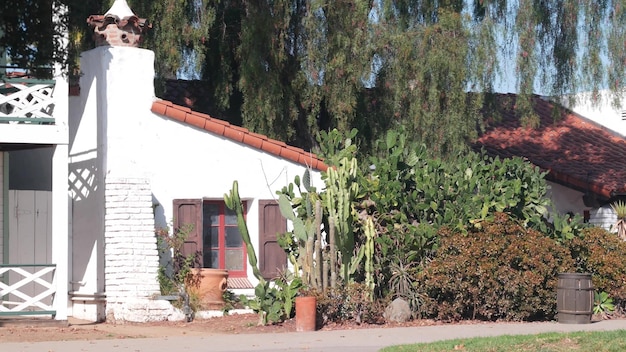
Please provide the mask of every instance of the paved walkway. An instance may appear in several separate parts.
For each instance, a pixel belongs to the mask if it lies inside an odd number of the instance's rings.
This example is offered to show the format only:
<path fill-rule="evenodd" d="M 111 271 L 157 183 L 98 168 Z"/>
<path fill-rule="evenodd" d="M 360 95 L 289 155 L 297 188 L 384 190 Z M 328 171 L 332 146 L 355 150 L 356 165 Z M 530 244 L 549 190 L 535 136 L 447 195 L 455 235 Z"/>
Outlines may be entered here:
<path fill-rule="evenodd" d="M 453 325 L 418 327 L 344 330 L 298 333 L 226 335 L 222 334 L 208 334 L 204 336 L 171 337 L 167 338 L 147 338 L 83 341 L 23 343 L 0 343 L 0 352 L 102 352 L 117 351 L 140 352 L 219 351 L 229 352 L 236 351 L 296 351 L 317 352 L 330 351 L 353 352 L 374 352 L 383 347 L 392 345 L 484 336 L 535 334 L 547 332 L 604 331 L 626 329 L 626 320 L 618 320 L 607 320 L 591 324 L 560 324 L 555 322 L 533 323 L 490 323 L 466 325 Z"/>

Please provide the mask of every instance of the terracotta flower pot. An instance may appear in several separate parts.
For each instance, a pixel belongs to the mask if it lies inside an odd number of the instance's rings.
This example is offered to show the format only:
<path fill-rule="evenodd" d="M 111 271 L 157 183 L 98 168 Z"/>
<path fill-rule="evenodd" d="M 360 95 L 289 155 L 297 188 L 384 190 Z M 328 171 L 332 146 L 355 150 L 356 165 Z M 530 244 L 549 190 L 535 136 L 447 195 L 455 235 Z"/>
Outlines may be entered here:
<path fill-rule="evenodd" d="M 200 300 L 201 307 L 205 309 L 222 309 L 225 303 L 223 297 L 223 295 L 227 288 L 228 284 L 227 282 L 228 274 L 227 270 L 204 268 L 202 269 L 193 269 L 193 270 L 188 281 L 188 289 L 191 294 L 196 294 Z"/>
<path fill-rule="evenodd" d="M 303 296 L 301 297 L 296 297 L 295 302 L 296 326 L 296 331 L 316 331 L 316 297 L 312 296 Z"/>

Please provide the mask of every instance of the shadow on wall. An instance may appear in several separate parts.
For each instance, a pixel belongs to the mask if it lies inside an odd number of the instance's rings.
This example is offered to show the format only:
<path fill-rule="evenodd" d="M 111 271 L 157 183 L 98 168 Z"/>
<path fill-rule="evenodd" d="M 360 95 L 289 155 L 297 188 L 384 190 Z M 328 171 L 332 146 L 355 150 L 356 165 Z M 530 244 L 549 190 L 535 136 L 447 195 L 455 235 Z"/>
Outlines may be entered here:
<path fill-rule="evenodd" d="M 152 194 L 153 213 L 155 225 L 156 228 L 164 228 L 168 226 L 166 217 L 165 215 L 163 206 L 161 204 L 154 194 Z"/>
<path fill-rule="evenodd" d="M 78 202 L 86 200 L 98 190 L 98 177 L 97 158 L 93 157 L 92 158 L 77 162 L 72 162 L 69 166 L 69 187 L 71 196 L 75 202 Z M 92 150 L 76 155 L 72 155 L 71 158 L 78 158 L 82 156 L 87 156 L 90 154 L 96 155 L 96 151 Z"/>
<path fill-rule="evenodd" d="M 96 149 L 70 155 L 69 172 L 69 191 L 71 199 L 71 225 L 72 238 L 71 243 L 72 263 L 70 280 L 71 284 L 70 292 L 79 292 L 84 296 L 104 291 L 104 240 L 102 230 L 104 224 L 103 220 L 104 195 L 102 187 L 103 182 L 100 167 L 100 160 L 97 155 Z M 103 312 L 103 306 L 96 304 L 96 316 L 90 319 L 101 319 Z M 91 305 L 95 301 L 89 301 Z"/>
<path fill-rule="evenodd" d="M 156 197 L 152 193 L 152 203 L 155 228 L 155 235 L 157 238 L 157 242 L 159 257 L 159 266 L 163 272 L 167 277 L 171 277 L 173 273 L 173 261 L 172 254 L 167 245 L 162 239 L 163 236 L 171 236 L 172 227 L 168 225 L 163 206 L 160 203 Z"/>

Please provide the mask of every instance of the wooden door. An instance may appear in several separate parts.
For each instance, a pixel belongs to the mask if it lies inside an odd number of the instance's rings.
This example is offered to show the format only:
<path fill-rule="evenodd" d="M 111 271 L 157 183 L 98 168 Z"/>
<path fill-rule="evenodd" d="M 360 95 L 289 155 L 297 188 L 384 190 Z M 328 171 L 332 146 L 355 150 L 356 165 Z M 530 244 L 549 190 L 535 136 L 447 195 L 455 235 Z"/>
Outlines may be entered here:
<path fill-rule="evenodd" d="M 52 240 L 51 223 L 52 217 L 51 192 L 47 191 L 17 190 L 9 190 L 9 255 L 4 260 L 10 264 L 52 264 L 51 253 Z M 20 291 L 32 297 L 44 291 L 41 285 L 32 282 L 20 288 Z M 24 278 L 12 272 L 9 278 L 9 284 L 13 284 Z M 53 273 L 49 273 L 42 277 L 46 282 L 51 282 Z M 32 273 L 37 269 L 25 266 L 24 270 Z M 47 304 L 51 304 L 51 296 L 41 301 Z"/>

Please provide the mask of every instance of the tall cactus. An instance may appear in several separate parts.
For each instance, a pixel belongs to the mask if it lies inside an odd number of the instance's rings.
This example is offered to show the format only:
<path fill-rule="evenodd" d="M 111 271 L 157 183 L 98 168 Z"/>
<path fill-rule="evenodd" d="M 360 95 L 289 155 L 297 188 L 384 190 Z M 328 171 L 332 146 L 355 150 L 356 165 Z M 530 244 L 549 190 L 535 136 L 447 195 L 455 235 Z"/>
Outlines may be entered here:
<path fill-rule="evenodd" d="M 338 168 L 329 168 L 323 176 L 326 187 L 324 193 L 318 194 L 310 185 L 310 175 L 307 169 L 302 179 L 302 185 L 307 192 L 300 190 L 300 178 L 296 177 L 294 182 L 300 191 L 300 198 L 293 195 L 293 185 L 284 188 L 279 194 L 279 204 L 282 215 L 293 223 L 292 235 L 298 246 L 296 253 L 289 253 L 297 273 L 301 272 L 303 283 L 312 288 L 323 289 L 329 286 L 335 288 L 339 279 L 345 282 L 350 282 L 365 260 L 365 273 L 368 278 L 367 285 L 373 293 L 373 250 L 374 226 L 366 223 L 366 242 L 355 251 L 355 223 L 357 219 L 354 202 L 359 196 L 357 159 L 344 157 L 340 160 Z M 329 217 L 326 229 L 326 239 L 321 231 L 321 223 L 325 211 Z"/>
<path fill-rule="evenodd" d="M 372 217 L 368 216 L 366 220 L 365 225 L 364 232 L 366 237 L 365 242 L 362 247 L 364 251 L 365 265 L 365 285 L 368 289 L 369 298 L 373 300 L 374 288 L 375 290 L 374 271 L 374 261 L 373 257 L 374 251 L 374 240 L 376 233 L 374 223 Z"/>
<path fill-rule="evenodd" d="M 337 258 L 336 233 L 335 221 L 333 217 L 330 217 L 329 220 L 329 255 L 330 277 L 330 287 L 334 289 L 337 285 Z"/>
<path fill-rule="evenodd" d="M 315 221 L 314 225 L 315 229 L 315 239 L 314 250 L 315 262 L 314 273 L 315 289 L 324 289 L 323 276 L 325 274 L 323 270 L 323 263 L 324 259 L 322 255 L 322 245 L 323 247 L 321 232 L 322 214 L 323 216 L 322 209 L 321 200 L 317 198 L 315 205 Z"/>
<path fill-rule="evenodd" d="M 345 157 L 341 159 L 337 168 L 329 168 L 326 173 L 325 178 L 326 183 L 325 204 L 330 218 L 334 219 L 334 226 L 336 230 L 336 245 L 341 257 L 341 277 L 346 282 L 350 281 L 351 277 L 354 273 L 353 255 L 355 244 L 354 228 L 355 210 L 353 206 L 353 201 L 358 197 L 359 187 L 357 180 L 358 167 L 356 158 L 349 159 Z"/>
<path fill-rule="evenodd" d="M 322 269 L 321 255 L 318 255 L 318 247 L 321 254 L 320 232 L 322 214 L 320 201 L 315 189 L 310 183 L 310 175 L 309 170 L 306 170 L 300 184 L 300 179 L 297 175 L 294 181 L 300 192 L 300 197 L 296 197 L 293 193 L 292 186 L 283 189 L 279 194 L 279 207 L 282 215 L 292 222 L 293 228 L 292 233 L 297 246 L 297 253 L 289 253 L 290 260 L 294 266 L 295 274 L 300 276 L 304 284 L 310 288 L 323 289 L 318 272 Z M 299 186 L 303 186 L 306 192 L 301 190 Z"/>
<path fill-rule="evenodd" d="M 238 191 L 238 182 L 235 180 L 229 194 L 224 194 L 225 205 L 236 213 L 238 226 L 243 241 L 246 245 L 248 260 L 253 269 L 253 273 L 260 283 L 266 283 L 258 267 L 258 262 L 254 248 L 252 244 L 246 222 L 245 222 L 243 206 Z"/>

